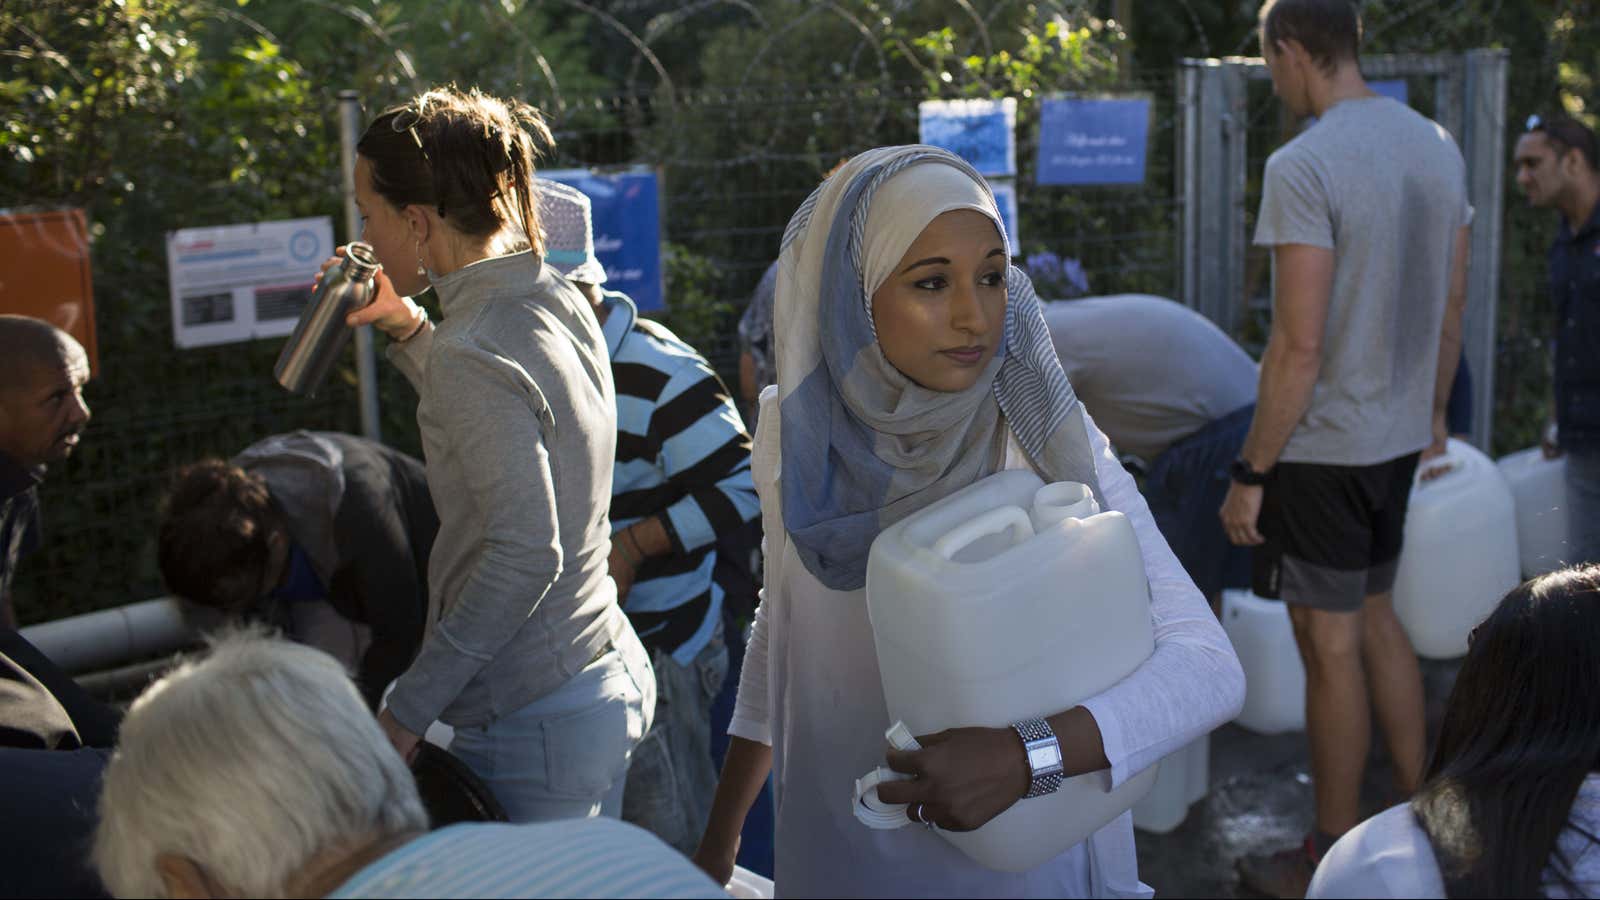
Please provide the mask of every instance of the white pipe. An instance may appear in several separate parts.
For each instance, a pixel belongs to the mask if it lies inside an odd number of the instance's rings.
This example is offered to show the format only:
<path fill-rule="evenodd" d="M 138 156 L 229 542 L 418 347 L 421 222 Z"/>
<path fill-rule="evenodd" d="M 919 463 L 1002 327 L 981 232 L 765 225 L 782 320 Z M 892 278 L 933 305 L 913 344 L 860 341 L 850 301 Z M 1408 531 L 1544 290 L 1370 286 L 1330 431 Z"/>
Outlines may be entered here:
<path fill-rule="evenodd" d="M 175 599 L 169 597 L 146 601 L 21 628 L 21 634 L 55 664 L 70 674 L 99 671 L 179 650 L 196 640 L 196 635 Z"/>

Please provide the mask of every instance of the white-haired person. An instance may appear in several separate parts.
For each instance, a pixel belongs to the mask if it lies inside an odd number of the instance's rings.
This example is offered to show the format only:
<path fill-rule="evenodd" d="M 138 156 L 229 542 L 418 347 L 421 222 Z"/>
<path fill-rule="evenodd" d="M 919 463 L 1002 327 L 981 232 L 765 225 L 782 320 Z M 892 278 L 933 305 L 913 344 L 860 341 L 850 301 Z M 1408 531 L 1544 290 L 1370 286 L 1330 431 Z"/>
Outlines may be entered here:
<path fill-rule="evenodd" d="M 320 650 L 257 634 L 241 633 L 221 638 L 209 651 L 153 684 L 131 707 L 121 729 L 121 742 L 105 774 L 92 860 L 110 891 L 118 897 L 479 897 L 585 896 L 717 897 L 720 890 L 690 863 L 644 830 L 604 817 L 525 825 L 468 823 L 431 831 L 412 776 L 338 661 Z"/>
<path fill-rule="evenodd" d="M 1139 879 L 1129 814 L 1033 870 L 1017 873 L 986 870 L 928 829 L 870 831 L 852 813 L 851 783 L 885 759 L 884 728 L 890 724 L 864 595 L 868 552 L 881 529 L 1001 469 L 1033 469 L 1047 481 L 1080 481 L 1129 519 L 1138 537 L 1150 588 L 1155 652 L 1121 682 L 1076 706 L 1008 728 L 965 727 L 917 737 L 923 750 L 887 752 L 889 766 L 917 778 L 879 786 L 882 801 L 908 804 L 906 816 L 931 828 L 974 830 L 1025 798 L 1053 790 L 1052 776 L 1107 771 L 1112 788 L 1231 718 L 1243 704 L 1244 675 L 1222 629 L 1162 537 L 1134 483 L 1078 400 L 1059 363 L 1032 286 L 1012 261 L 993 196 L 985 180 L 960 157 L 931 147 L 910 145 L 863 152 L 830 177 L 797 211 L 785 232 L 776 296 L 777 385 L 763 393 L 753 466 L 767 527 L 766 581 L 730 732 L 734 736 L 697 860 L 716 879 L 732 872 L 741 822 L 770 770 L 777 782 L 776 889 L 780 896 L 1151 896 Z M 1022 733 L 1057 744 L 1063 769 L 1034 771 Z"/>

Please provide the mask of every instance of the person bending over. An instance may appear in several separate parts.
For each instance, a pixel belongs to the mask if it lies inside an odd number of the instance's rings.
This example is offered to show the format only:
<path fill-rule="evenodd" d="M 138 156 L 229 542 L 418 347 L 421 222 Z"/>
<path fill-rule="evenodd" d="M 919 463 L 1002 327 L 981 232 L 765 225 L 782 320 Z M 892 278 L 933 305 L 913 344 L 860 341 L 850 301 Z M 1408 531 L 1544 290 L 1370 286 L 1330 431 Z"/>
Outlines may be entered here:
<path fill-rule="evenodd" d="M 263 621 L 342 660 L 354 671 L 370 706 L 376 708 L 383 690 L 409 666 L 422 639 L 428 610 L 427 563 L 439 525 L 421 462 L 376 442 L 340 433 L 295 431 L 258 441 L 229 461 L 205 460 L 180 468 L 168 496 L 158 534 L 158 560 L 167 589 L 212 616 L 194 615 L 204 627 L 209 619 Z"/>

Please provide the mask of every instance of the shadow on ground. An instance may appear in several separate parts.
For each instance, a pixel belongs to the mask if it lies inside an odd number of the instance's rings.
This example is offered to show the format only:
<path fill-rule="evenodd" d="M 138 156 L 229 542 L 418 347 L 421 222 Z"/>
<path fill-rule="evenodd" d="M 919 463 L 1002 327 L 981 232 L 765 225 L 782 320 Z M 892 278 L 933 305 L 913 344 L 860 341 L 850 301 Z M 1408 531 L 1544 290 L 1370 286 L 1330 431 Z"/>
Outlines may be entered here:
<path fill-rule="evenodd" d="M 1300 842 L 1312 824 L 1312 792 L 1305 735 L 1300 732 L 1265 736 L 1230 723 L 1212 733 L 1210 749 L 1210 789 L 1206 797 L 1191 807 L 1185 821 L 1166 835 L 1140 831 L 1136 834 L 1141 880 L 1155 889 L 1157 897 L 1229 897 L 1256 896 L 1241 891 L 1233 866 L 1243 855 L 1274 851 Z M 1392 785 L 1392 764 L 1374 723 L 1373 744 L 1363 787 L 1363 814 L 1372 815 L 1400 801 Z M 1422 661 L 1430 751 L 1460 660 L 1441 662 Z"/>

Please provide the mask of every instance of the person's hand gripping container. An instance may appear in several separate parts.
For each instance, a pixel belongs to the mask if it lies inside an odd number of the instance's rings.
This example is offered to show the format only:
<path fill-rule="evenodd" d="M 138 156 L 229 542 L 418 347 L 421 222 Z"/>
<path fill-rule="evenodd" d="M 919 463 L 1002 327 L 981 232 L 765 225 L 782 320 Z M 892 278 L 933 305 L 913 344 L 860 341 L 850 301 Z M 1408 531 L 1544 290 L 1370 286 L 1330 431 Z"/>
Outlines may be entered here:
<path fill-rule="evenodd" d="M 1087 486 L 1066 481 L 1048 485 L 1030 471 L 1011 470 L 992 475 L 886 528 L 872 544 L 865 588 L 888 713 L 896 722 L 885 737 L 899 750 L 917 749 L 915 736 L 968 727 L 997 728 L 1067 710 L 1132 674 L 1155 650 L 1144 561 L 1132 525 L 1122 512 L 1102 512 Z M 1154 786 L 1154 765 L 1111 790 L 1107 770 L 1065 778 L 1052 793 L 1021 799 L 974 831 L 938 830 L 939 835 L 983 866 L 999 871 L 1026 872 L 1067 850 L 1135 805 Z M 857 817 L 872 828 L 907 825 L 904 807 L 889 807 L 875 795 L 877 782 L 902 776 L 881 769 L 856 781 Z"/>

